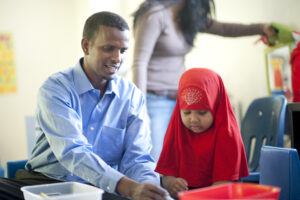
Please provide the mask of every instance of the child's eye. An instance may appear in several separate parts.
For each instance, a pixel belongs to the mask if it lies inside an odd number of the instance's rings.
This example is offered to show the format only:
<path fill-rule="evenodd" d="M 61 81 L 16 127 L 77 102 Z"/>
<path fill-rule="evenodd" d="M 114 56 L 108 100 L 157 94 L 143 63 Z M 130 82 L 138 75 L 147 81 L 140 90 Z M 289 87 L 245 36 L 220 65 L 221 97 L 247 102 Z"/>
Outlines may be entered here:
<path fill-rule="evenodd" d="M 183 114 L 187 115 L 191 113 L 191 111 L 183 111 Z"/>
<path fill-rule="evenodd" d="M 198 110 L 198 114 L 200 115 L 204 115 L 209 111 L 203 110 L 199 111 Z"/>

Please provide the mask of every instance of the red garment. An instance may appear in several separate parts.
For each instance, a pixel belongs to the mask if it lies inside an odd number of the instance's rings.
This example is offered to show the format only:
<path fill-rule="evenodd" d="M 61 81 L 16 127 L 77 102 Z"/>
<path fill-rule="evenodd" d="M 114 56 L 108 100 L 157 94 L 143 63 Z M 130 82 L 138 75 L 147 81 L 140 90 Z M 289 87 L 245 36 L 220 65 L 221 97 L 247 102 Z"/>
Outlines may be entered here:
<path fill-rule="evenodd" d="M 185 72 L 180 79 L 177 102 L 170 121 L 164 140 L 163 148 L 155 171 L 164 175 L 170 175 L 186 179 L 189 187 L 201 187 L 210 186 L 213 182 L 227 180 L 238 180 L 240 177 L 249 176 L 244 147 L 237 122 L 220 76 L 211 70 L 202 68 L 193 68 Z M 195 133 L 186 128 L 181 121 L 180 113 L 180 109 L 195 110 L 211 110 L 214 120 L 213 124 L 209 129 L 202 133 Z"/>
<path fill-rule="evenodd" d="M 292 66 L 292 79 L 293 97 L 293 102 L 300 102 L 300 42 L 298 42 L 297 46 L 298 47 L 294 49 L 291 55 L 291 59 L 290 62 Z"/>

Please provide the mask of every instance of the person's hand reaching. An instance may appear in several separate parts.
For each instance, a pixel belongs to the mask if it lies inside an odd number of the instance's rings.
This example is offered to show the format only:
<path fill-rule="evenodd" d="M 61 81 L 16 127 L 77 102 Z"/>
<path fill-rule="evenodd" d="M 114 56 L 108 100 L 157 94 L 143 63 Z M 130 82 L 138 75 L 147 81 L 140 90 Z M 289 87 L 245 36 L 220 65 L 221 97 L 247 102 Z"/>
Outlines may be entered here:
<path fill-rule="evenodd" d="M 148 183 L 141 183 L 132 191 L 134 192 L 130 195 L 132 200 L 165 200 L 168 195 L 167 192 L 160 188 L 155 185 Z"/>
<path fill-rule="evenodd" d="M 256 44 L 261 41 L 266 45 L 269 46 L 275 45 L 270 43 L 268 38 L 276 35 L 277 33 L 276 29 L 271 26 L 271 24 L 264 24 L 263 29 L 264 35 L 260 36 L 260 38 L 254 43 Z"/>
<path fill-rule="evenodd" d="M 121 178 L 117 185 L 116 192 L 125 196 L 133 200 L 164 200 L 168 199 L 169 194 L 162 188 L 153 184 L 149 183 L 139 183 L 133 180 L 126 177 L 122 177 L 124 178 Z"/>
<path fill-rule="evenodd" d="M 277 33 L 276 29 L 274 28 L 269 24 L 265 24 L 263 28 L 263 31 L 265 35 L 269 37 L 270 36 L 276 35 Z"/>

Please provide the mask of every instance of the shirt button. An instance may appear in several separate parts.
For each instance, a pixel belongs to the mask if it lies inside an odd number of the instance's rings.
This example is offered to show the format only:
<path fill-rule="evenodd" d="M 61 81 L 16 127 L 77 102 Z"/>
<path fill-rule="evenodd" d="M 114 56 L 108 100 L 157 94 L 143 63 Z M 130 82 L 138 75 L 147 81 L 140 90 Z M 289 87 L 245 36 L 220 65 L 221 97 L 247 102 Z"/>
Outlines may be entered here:
<path fill-rule="evenodd" d="M 108 186 L 105 188 L 108 190 L 110 190 L 110 187 Z"/>
<path fill-rule="evenodd" d="M 94 128 L 93 125 L 92 127 L 91 125 L 90 130 L 92 130 L 93 132 Z"/>

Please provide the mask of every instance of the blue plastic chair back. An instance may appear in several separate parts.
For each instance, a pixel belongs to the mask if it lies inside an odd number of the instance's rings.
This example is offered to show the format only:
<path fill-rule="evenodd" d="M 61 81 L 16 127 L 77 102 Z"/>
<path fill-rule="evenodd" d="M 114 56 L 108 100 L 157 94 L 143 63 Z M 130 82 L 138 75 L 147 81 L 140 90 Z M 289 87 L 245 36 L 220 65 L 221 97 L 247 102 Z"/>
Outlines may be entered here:
<path fill-rule="evenodd" d="M 248 167 L 250 172 L 255 172 L 259 171 L 259 160 L 261 147 L 265 145 L 276 146 L 283 147 L 283 140 L 285 121 L 285 117 L 287 101 L 285 97 L 281 95 L 277 96 L 270 96 L 256 99 L 250 104 L 242 121 L 241 127 L 241 131 L 242 137 L 245 147 L 246 154 L 248 163 Z"/>
<path fill-rule="evenodd" d="M 280 196 L 279 200 L 300 200 L 300 165 L 299 156 L 297 150 L 292 148 L 285 148 L 268 146 L 264 146 L 261 150 L 260 165 L 260 179 L 259 183 L 261 184 L 277 186 L 281 188 Z"/>
<path fill-rule="evenodd" d="M 13 178 L 11 179 L 15 178 L 15 173 L 16 175 L 17 170 L 21 169 L 25 169 L 25 166 L 28 160 L 27 159 L 25 160 L 9 161 L 6 163 L 7 171 L 7 178 Z"/>
<path fill-rule="evenodd" d="M 4 169 L 0 164 L 0 177 L 4 177 L 5 173 L 4 174 Z"/>

